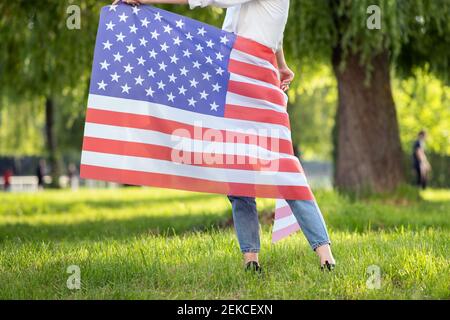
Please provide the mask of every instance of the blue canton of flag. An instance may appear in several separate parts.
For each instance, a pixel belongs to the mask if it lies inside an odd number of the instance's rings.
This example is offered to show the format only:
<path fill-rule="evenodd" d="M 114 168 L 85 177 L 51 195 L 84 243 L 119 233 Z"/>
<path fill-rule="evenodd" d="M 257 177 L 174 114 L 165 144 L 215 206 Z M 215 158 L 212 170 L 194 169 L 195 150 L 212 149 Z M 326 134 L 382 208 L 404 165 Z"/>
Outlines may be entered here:
<path fill-rule="evenodd" d="M 188 18 L 149 6 L 132 7 L 120 5 L 103 8 L 97 36 L 97 46 L 95 51 L 90 93 L 99 95 L 138 100 L 142 100 L 209 115 L 223 116 L 228 82 L 231 74 L 227 71 L 231 51 L 235 36 L 229 33 Z"/>

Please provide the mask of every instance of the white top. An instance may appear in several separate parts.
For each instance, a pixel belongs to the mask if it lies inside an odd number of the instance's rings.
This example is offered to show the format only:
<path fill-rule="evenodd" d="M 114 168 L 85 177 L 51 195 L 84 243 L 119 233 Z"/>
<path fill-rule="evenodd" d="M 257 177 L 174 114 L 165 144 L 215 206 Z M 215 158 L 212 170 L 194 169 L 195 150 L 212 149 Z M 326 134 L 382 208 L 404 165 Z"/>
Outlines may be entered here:
<path fill-rule="evenodd" d="M 277 51 L 282 47 L 283 35 L 288 16 L 289 6 L 289 0 L 188 0 L 191 9 L 200 6 L 205 7 L 209 5 L 224 8 L 228 8 L 223 27 L 224 30 L 232 32 L 238 35 L 261 43 Z"/>

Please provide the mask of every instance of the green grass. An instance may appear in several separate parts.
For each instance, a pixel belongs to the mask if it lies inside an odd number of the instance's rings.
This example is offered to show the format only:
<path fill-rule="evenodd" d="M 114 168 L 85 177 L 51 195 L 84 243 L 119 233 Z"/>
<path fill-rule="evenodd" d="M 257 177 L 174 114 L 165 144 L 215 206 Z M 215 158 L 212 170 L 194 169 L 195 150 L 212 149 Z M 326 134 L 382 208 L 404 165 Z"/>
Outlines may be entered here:
<path fill-rule="evenodd" d="M 232 228 L 223 227 L 229 225 L 231 216 L 230 206 L 223 196 L 144 188 L 127 188 L 114 190 L 48 191 L 36 194 L 0 194 L 0 299 L 103 299 L 148 299 L 254 299 L 450 299 L 450 293 L 450 190 L 431 190 L 422 194 L 422 199 L 386 197 L 355 201 L 330 191 L 315 192 L 327 221 L 338 266 L 334 273 L 323 273 L 319 271 L 317 259 L 300 232 L 275 245 L 270 243 L 270 213 L 273 209 L 274 200 L 258 200 L 259 209 L 263 217 L 261 261 L 266 271 L 262 277 L 244 273 L 237 241 Z M 81 290 L 69 290 L 66 286 L 68 275 L 65 270 L 71 265 L 79 265 L 81 272 Z M 371 289 L 365 284 L 368 279 L 367 268 L 371 265 L 379 266 L 382 274 L 381 289 Z"/>

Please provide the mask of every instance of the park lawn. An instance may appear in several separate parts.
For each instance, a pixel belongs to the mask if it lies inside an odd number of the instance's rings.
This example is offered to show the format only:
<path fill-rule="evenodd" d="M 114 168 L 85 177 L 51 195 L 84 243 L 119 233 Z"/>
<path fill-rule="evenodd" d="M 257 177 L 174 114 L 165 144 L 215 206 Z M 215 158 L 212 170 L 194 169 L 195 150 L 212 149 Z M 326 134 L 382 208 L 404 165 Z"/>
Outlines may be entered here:
<path fill-rule="evenodd" d="M 450 190 L 432 190 L 422 193 L 422 199 L 395 197 L 382 197 L 355 201 L 331 191 L 317 191 L 316 195 L 328 224 L 338 267 L 334 273 L 322 273 L 318 267 L 318 261 L 300 232 L 274 245 L 270 243 L 270 217 L 274 204 L 273 200 L 258 200 L 259 210 L 263 216 L 261 261 L 266 271 L 261 277 L 244 272 L 236 238 L 230 225 L 231 211 L 226 198 L 221 196 L 148 188 L 124 188 L 111 190 L 47 191 L 35 194 L 0 194 L 0 299 L 309 299 L 450 299 Z M 66 287 L 69 265 L 78 265 L 81 272 L 81 290 L 71 290 Z M 381 271 L 381 285 L 379 289 L 366 285 L 371 275 L 366 272 L 379 267 Z"/>

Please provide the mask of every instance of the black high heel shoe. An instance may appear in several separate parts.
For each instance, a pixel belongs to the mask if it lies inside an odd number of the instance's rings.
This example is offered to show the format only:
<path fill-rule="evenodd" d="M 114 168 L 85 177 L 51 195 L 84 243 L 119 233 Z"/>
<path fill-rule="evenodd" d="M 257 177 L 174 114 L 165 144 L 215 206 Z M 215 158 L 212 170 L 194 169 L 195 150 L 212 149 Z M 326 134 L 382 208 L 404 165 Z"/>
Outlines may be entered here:
<path fill-rule="evenodd" d="M 251 261 L 247 263 L 245 269 L 247 271 L 251 271 L 257 273 L 261 273 L 262 271 L 262 269 L 258 262 L 254 261 Z"/>
<path fill-rule="evenodd" d="M 321 265 L 321 270 L 324 271 L 326 270 L 331 272 L 332 271 L 335 269 L 335 264 L 331 264 L 327 261 L 325 261 L 325 264 Z"/>

